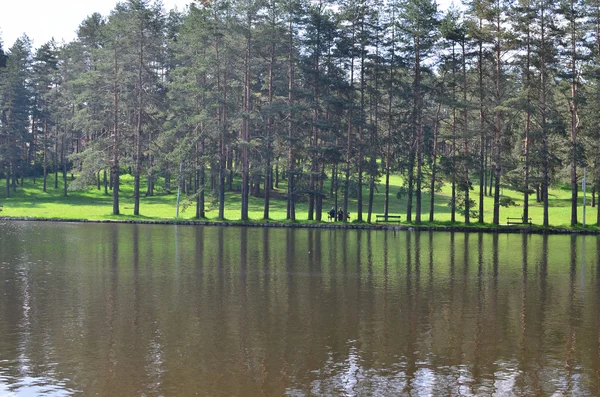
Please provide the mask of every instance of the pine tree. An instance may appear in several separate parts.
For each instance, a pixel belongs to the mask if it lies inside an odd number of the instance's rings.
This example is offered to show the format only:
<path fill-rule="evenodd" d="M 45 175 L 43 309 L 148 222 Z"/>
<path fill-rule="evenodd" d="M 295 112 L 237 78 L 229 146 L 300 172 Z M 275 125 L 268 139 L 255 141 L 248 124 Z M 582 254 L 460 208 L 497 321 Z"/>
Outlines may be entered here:
<path fill-rule="evenodd" d="M 5 79 L 2 85 L 2 97 L 0 101 L 0 156 L 4 161 L 4 172 L 6 179 L 6 197 L 10 196 L 11 188 L 16 191 L 16 183 L 18 167 L 23 158 L 25 143 L 27 141 L 31 103 L 31 92 L 29 84 L 31 69 L 31 43 L 26 35 L 16 40 L 9 50 L 6 62 L 6 70 L 4 74 Z"/>
<path fill-rule="evenodd" d="M 51 101 L 49 97 L 50 91 L 57 83 L 58 64 L 56 43 L 53 40 L 44 44 L 38 49 L 34 58 L 33 69 L 33 81 L 35 93 L 34 98 L 34 110 L 32 119 L 33 145 L 35 150 L 38 136 L 36 126 L 43 126 L 43 191 L 46 191 L 47 187 L 49 148 L 52 143 L 50 133 L 55 127 L 51 119 L 52 116 L 50 111 Z"/>
<path fill-rule="evenodd" d="M 570 120 L 569 124 L 570 168 L 571 196 L 571 227 L 577 224 L 578 189 L 577 166 L 585 163 L 585 154 L 578 139 L 578 132 L 581 127 L 580 121 L 581 119 L 579 109 L 581 100 L 579 92 L 581 71 L 583 56 L 582 52 L 584 47 L 587 31 L 584 21 L 585 18 L 583 0 L 565 0 L 560 3 L 558 13 L 564 20 L 562 29 L 561 58 L 566 60 L 563 68 L 566 72 L 562 79 L 564 86 L 563 92 L 566 99 Z"/>
<path fill-rule="evenodd" d="M 532 22 L 534 66 L 537 71 L 537 75 L 535 91 L 537 97 L 535 101 L 538 130 L 536 144 L 540 145 L 541 163 L 541 183 L 539 194 L 543 203 L 543 226 L 549 226 L 549 212 L 548 193 L 553 166 L 552 149 L 550 140 L 554 125 L 553 121 L 556 117 L 553 104 L 554 88 L 554 78 L 556 70 L 556 34 L 558 30 L 555 24 L 555 16 L 554 3 L 547 0 L 539 0 L 534 3 L 537 17 Z"/>
<path fill-rule="evenodd" d="M 408 170 L 408 188 L 407 211 L 406 217 L 407 221 L 412 221 L 412 212 L 413 190 L 415 193 L 415 223 L 421 223 L 421 191 L 423 179 L 423 171 L 422 173 L 424 136 L 423 116 L 425 88 L 422 75 L 425 66 L 424 61 L 432 52 L 437 38 L 437 7 L 435 2 L 428 0 L 406 0 L 399 16 L 402 34 L 399 38 L 403 46 L 405 57 L 410 60 L 412 84 L 412 103 L 410 147 Z"/>
<path fill-rule="evenodd" d="M 523 181 L 522 185 L 523 197 L 523 219 L 529 219 L 529 198 L 531 190 L 530 184 L 531 168 L 531 150 L 532 114 L 533 113 L 532 104 L 533 77 L 532 70 L 532 35 L 531 24 L 534 19 L 533 9 L 531 0 L 522 0 L 514 7 L 514 18 L 517 28 L 519 45 L 522 54 L 517 57 L 517 62 L 522 68 L 521 75 L 523 76 L 522 80 L 521 95 L 525 99 L 519 102 L 519 107 L 524 110 L 525 115 L 523 133 L 523 147 L 522 151 L 523 161 Z"/>

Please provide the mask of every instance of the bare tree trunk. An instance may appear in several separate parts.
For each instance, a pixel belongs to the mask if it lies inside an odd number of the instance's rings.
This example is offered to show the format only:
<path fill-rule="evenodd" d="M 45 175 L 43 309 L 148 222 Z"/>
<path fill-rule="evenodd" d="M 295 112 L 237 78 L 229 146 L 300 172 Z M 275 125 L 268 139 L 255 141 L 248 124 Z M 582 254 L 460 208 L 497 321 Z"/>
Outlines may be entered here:
<path fill-rule="evenodd" d="M 429 222 L 434 222 L 435 197 L 436 178 L 437 168 L 437 159 L 438 149 L 437 151 L 439 128 L 439 124 L 441 108 L 441 102 L 437 108 L 435 121 L 434 126 L 433 144 L 433 148 L 431 166 L 430 201 Z"/>
<path fill-rule="evenodd" d="M 545 62 L 546 58 L 545 48 L 546 44 L 546 27 L 545 14 L 546 10 L 543 2 L 542 1 L 541 16 L 541 27 L 540 34 L 541 36 L 540 45 L 542 49 L 540 56 L 540 70 L 541 101 L 540 108 L 542 139 L 542 158 L 543 178 L 542 187 L 543 211 L 543 226 L 546 227 L 549 225 L 548 200 L 549 176 L 549 168 L 548 137 L 546 121 L 547 113 L 546 115 L 547 108 L 546 87 L 547 83 L 546 78 L 546 66 Z"/>
<path fill-rule="evenodd" d="M 142 77 L 143 65 L 144 42 L 143 27 L 141 27 L 141 36 L 139 52 L 138 67 L 138 82 L 137 115 L 137 119 L 135 143 L 135 159 L 134 182 L 134 190 L 133 194 L 134 198 L 134 215 L 140 215 L 140 183 L 142 148 L 141 150 L 142 140 L 142 104 L 143 98 L 142 93 L 143 75 Z"/>
<path fill-rule="evenodd" d="M 146 196 L 154 196 L 154 192 L 155 176 L 153 168 L 153 154 L 149 151 L 147 158 L 148 173 L 147 184 Z M 152 138 L 152 134 L 153 133 L 149 132 L 148 137 L 148 147 L 151 148 Z"/>
<path fill-rule="evenodd" d="M 105 168 L 103 171 L 103 179 L 104 191 L 105 195 L 108 195 L 108 184 L 107 171 Z"/>
<path fill-rule="evenodd" d="M 525 81 L 527 92 L 527 105 L 525 125 L 524 148 L 524 168 L 523 166 L 524 176 L 523 219 L 526 220 L 529 218 L 529 195 L 530 183 L 529 179 L 530 175 L 530 164 L 529 155 L 531 120 L 531 100 L 529 92 L 531 85 L 531 75 L 530 71 L 531 57 L 531 41 L 529 24 L 526 27 L 526 66 Z M 531 12 L 529 10 L 529 2 L 527 2 L 527 12 Z"/>
<path fill-rule="evenodd" d="M 423 139 L 422 116 L 422 102 L 420 86 L 421 82 L 420 69 L 420 46 L 419 37 L 417 36 L 415 46 L 415 100 L 415 119 L 416 123 L 415 126 L 417 135 L 416 148 L 417 175 L 416 176 L 416 207 L 415 222 L 419 225 L 421 222 L 422 196 L 421 188 L 423 176 L 422 175 L 423 149 Z"/>
<path fill-rule="evenodd" d="M 312 89 L 313 96 L 312 103 L 313 108 L 312 115 L 312 128 L 311 145 L 312 149 L 311 162 L 311 170 L 309 178 L 309 197 L 308 220 L 313 220 L 314 218 L 316 193 L 315 188 L 315 184 L 318 184 L 318 172 L 319 168 L 318 159 L 319 157 L 318 152 L 319 130 L 317 125 L 319 116 L 319 82 L 320 36 L 321 32 L 317 30 L 317 41 L 314 49 L 312 71 L 313 84 Z"/>
<path fill-rule="evenodd" d="M 288 61 L 288 101 L 289 111 L 287 116 L 288 118 L 288 156 L 287 175 L 288 179 L 287 200 L 287 219 L 293 221 L 296 219 L 295 208 L 295 164 L 294 137 L 293 112 L 292 107 L 294 103 L 294 98 L 293 94 L 294 86 L 294 44 L 293 40 L 294 36 L 293 23 L 293 16 L 290 11 L 288 25 L 289 44 Z"/>
<path fill-rule="evenodd" d="M 242 163 L 241 210 L 241 220 L 248 220 L 249 190 L 250 178 L 249 171 L 249 155 L 248 151 L 249 137 L 249 123 L 250 97 L 251 93 L 250 84 L 250 75 L 251 39 L 251 35 L 250 31 L 252 22 L 250 13 L 248 11 L 247 18 L 247 28 L 246 47 L 244 61 L 244 87 L 242 105 L 242 109 L 243 115 L 242 119 L 241 140 L 243 145 L 242 150 Z"/>
<path fill-rule="evenodd" d="M 392 46 L 391 51 L 389 78 L 388 103 L 388 125 L 385 160 L 385 187 L 384 210 L 384 215 L 387 219 L 389 212 L 390 175 L 392 130 L 393 120 L 393 115 L 392 111 L 394 87 L 394 75 L 395 49 L 394 45 L 395 41 L 395 24 L 392 24 L 391 41 L 390 40 Z M 395 9 L 392 9 L 392 21 L 395 17 Z"/>
<path fill-rule="evenodd" d="M 217 111 L 220 130 L 219 139 L 219 159 L 218 188 L 218 198 L 219 204 L 218 215 L 218 219 L 224 219 L 225 193 L 226 167 L 226 140 L 227 126 L 227 113 L 226 109 L 227 93 L 227 69 L 224 67 L 223 76 L 223 82 L 221 82 L 221 72 L 220 68 L 222 60 L 220 58 L 220 49 L 218 36 L 215 36 L 215 44 L 217 71 L 217 89 L 218 93 L 223 92 L 222 97 L 222 103 Z"/>
<path fill-rule="evenodd" d="M 596 49 L 595 58 L 597 63 L 600 58 L 600 2 L 596 1 L 595 4 L 595 14 L 596 24 L 595 29 L 596 36 L 595 51 Z M 596 190 L 600 190 L 600 153 L 596 153 Z M 596 99 L 600 104 L 600 84 L 596 80 Z M 596 216 L 596 225 L 600 227 L 600 203 L 599 203 Z M 599 195 L 599 201 L 600 199 L 600 193 Z"/>
<path fill-rule="evenodd" d="M 374 72 L 375 78 L 375 83 L 374 81 L 375 88 L 374 93 L 371 94 L 371 114 L 374 115 L 374 121 L 371 129 L 370 160 L 369 172 L 370 176 L 369 181 L 369 190 L 368 209 L 367 222 L 371 224 L 374 201 L 375 185 L 375 178 L 377 171 L 377 152 L 376 148 L 378 145 L 377 139 L 378 135 L 379 111 L 379 96 L 378 98 L 379 90 L 379 63 L 376 63 Z M 377 34 L 376 41 L 376 47 L 375 51 L 376 59 L 379 59 L 379 34 Z"/>
<path fill-rule="evenodd" d="M 270 192 L 273 184 L 272 179 L 271 152 L 271 137 L 273 118 L 269 116 L 267 122 L 267 147 L 265 173 L 264 203 L 263 219 L 269 219 L 270 213 L 269 214 L 270 206 Z M 270 107 L 273 101 L 273 70 L 275 62 L 275 45 L 273 42 L 270 50 L 269 73 L 269 82 L 268 101 Z"/>
<path fill-rule="evenodd" d="M 463 91 L 463 117 L 464 157 L 463 163 L 465 190 L 465 215 L 464 213 L 465 224 L 470 224 L 470 191 L 469 168 L 469 142 L 468 119 L 467 96 L 467 82 L 466 61 L 465 40 L 463 37 L 462 46 Z"/>
<path fill-rule="evenodd" d="M 414 152 L 414 143 L 410 150 L 409 156 L 408 179 L 408 184 L 407 205 L 406 218 L 407 222 L 412 222 L 413 195 L 414 189 L 414 176 L 415 158 L 416 156 Z"/>
<path fill-rule="evenodd" d="M 114 118 L 113 122 L 114 126 L 113 153 L 113 167 L 112 171 L 113 191 L 113 215 L 119 215 L 119 174 L 120 170 L 119 161 L 119 144 L 118 113 L 118 72 L 117 49 L 115 44 L 114 53 L 114 79 L 113 94 Z"/>
<path fill-rule="evenodd" d="M 352 107 L 348 110 L 347 131 L 346 156 L 345 185 L 343 207 L 343 221 L 347 222 L 348 207 L 349 201 L 350 177 L 351 150 L 352 148 L 352 135 L 353 125 L 352 121 L 353 115 Z M 350 70 L 350 87 L 349 102 L 353 102 L 354 92 L 354 51 L 351 51 Z M 353 22 L 352 33 L 352 45 L 354 45 L 355 39 L 355 25 Z"/>
<path fill-rule="evenodd" d="M 9 159 L 6 163 L 5 171 L 6 173 L 6 185 L 5 196 L 6 198 L 10 197 L 10 191 L 11 171 L 11 162 Z"/>
<path fill-rule="evenodd" d="M 321 167 L 319 174 L 317 185 L 318 189 L 317 191 L 318 193 L 316 199 L 316 207 L 315 209 L 316 213 L 315 220 L 319 222 L 322 220 L 322 216 L 323 210 L 322 206 L 323 200 L 323 193 L 324 179 L 322 176 L 325 171 L 325 164 L 322 162 Z"/>
<path fill-rule="evenodd" d="M 37 133 L 36 128 L 37 126 L 35 122 L 35 118 L 32 118 L 31 129 L 32 137 L 32 141 L 30 149 L 28 152 L 28 164 L 32 163 L 32 170 L 33 184 L 36 184 L 36 164 L 37 158 L 36 154 L 37 146 Z"/>
<path fill-rule="evenodd" d="M 364 18 L 361 18 L 361 40 L 360 79 L 360 114 L 361 122 L 358 128 L 359 135 L 358 138 L 358 150 L 357 183 L 358 187 L 357 198 L 357 221 L 362 222 L 363 208 L 363 156 L 364 158 L 363 149 L 363 127 L 364 123 L 363 119 L 364 115 L 364 102 L 365 80 L 364 74 L 365 66 L 365 41 L 363 37 L 364 29 Z"/>
<path fill-rule="evenodd" d="M 451 188 L 451 222 L 456 222 L 456 206 L 457 202 L 456 175 L 457 172 L 456 167 L 456 127 L 457 123 L 456 114 L 456 79 L 455 44 L 453 41 L 452 50 L 452 97 L 454 103 L 452 107 L 452 144 L 451 148 L 452 152 L 451 161 L 452 165 Z"/>
<path fill-rule="evenodd" d="M 570 9 L 572 17 L 571 24 L 571 66 L 571 97 L 570 110 L 571 116 L 570 141 L 572 153 L 571 166 L 571 226 L 575 226 L 577 223 L 578 188 L 577 175 L 577 134 L 579 126 L 578 104 L 577 91 L 577 77 L 576 60 L 577 56 L 576 35 L 576 26 L 574 4 L 574 0 L 570 0 Z"/>
<path fill-rule="evenodd" d="M 479 176 L 479 223 L 484 223 L 484 201 L 486 189 L 486 179 L 485 145 L 484 110 L 483 66 L 483 57 L 482 40 L 479 41 L 478 62 L 479 94 L 479 110 L 480 132 L 480 140 Z M 482 21 L 480 17 L 479 22 L 479 26 L 481 30 Z"/>
<path fill-rule="evenodd" d="M 494 155 L 494 168 L 495 172 L 494 181 L 495 188 L 494 195 L 494 205 L 493 222 L 495 225 L 499 225 L 500 206 L 500 182 L 502 170 L 501 160 L 502 150 L 502 111 L 497 108 L 495 118 L 495 133 L 494 144 L 495 148 Z M 501 41 L 502 37 L 501 32 L 500 11 L 498 9 L 496 19 L 496 40 L 497 40 L 495 53 L 496 57 L 496 74 L 495 79 L 496 101 L 497 106 L 499 106 L 502 99 L 502 93 L 501 80 L 502 76 Z"/>
<path fill-rule="evenodd" d="M 53 154 L 54 177 L 54 189 L 58 189 L 58 180 L 59 164 L 59 160 L 58 155 L 59 157 L 58 148 L 58 135 L 59 127 L 58 122 L 55 129 L 54 149 Z"/>
<path fill-rule="evenodd" d="M 47 148 L 47 144 L 48 126 L 46 118 L 44 121 L 44 136 L 43 143 L 44 147 L 43 154 L 43 191 L 46 192 L 47 190 L 47 179 L 48 171 Z"/>
<path fill-rule="evenodd" d="M 63 196 L 67 198 L 67 161 L 66 144 L 67 128 L 65 125 L 65 129 L 64 134 L 62 138 L 61 157 L 62 162 L 63 182 Z"/>

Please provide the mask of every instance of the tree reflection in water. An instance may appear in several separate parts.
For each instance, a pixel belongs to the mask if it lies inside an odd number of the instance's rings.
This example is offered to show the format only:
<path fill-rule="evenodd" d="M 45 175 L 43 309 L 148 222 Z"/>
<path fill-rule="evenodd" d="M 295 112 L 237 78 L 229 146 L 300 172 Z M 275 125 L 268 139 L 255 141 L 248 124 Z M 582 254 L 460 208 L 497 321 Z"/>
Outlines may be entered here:
<path fill-rule="evenodd" d="M 0 224 L 0 294 L 0 394 L 26 395 L 35 392 L 47 395 L 151 395 L 259 396 L 268 395 L 521 395 L 600 395 L 600 240 L 596 237 L 506 234 L 360 231 L 306 229 L 236 228 L 132 225 L 17 223 Z"/>

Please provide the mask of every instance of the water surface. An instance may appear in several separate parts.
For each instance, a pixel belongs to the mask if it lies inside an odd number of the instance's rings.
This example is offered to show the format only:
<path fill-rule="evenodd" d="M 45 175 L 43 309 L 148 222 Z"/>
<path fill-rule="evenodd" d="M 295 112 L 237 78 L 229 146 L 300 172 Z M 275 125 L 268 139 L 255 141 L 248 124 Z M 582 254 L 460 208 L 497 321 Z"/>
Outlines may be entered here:
<path fill-rule="evenodd" d="M 0 221 L 0 396 L 361 396 L 514 395 L 518 396 L 600 395 L 600 240 L 595 237 L 553 236 L 506 234 L 495 235 L 452 233 L 140 225 L 74 224 Z"/>

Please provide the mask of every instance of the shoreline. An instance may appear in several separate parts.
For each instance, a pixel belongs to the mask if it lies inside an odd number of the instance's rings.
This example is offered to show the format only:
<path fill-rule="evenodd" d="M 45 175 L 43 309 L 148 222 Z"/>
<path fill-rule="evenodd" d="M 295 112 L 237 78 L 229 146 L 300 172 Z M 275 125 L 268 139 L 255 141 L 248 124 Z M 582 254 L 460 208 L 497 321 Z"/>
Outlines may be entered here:
<path fill-rule="evenodd" d="M 233 226 L 244 227 L 299 228 L 356 230 L 380 230 L 403 231 L 423 231 L 477 233 L 543 234 L 567 234 L 600 235 L 600 230 L 584 230 L 557 228 L 544 229 L 540 228 L 507 226 L 490 227 L 440 226 L 416 225 L 389 225 L 340 223 L 328 222 L 310 224 L 306 223 L 289 223 L 276 221 L 268 222 L 215 221 L 171 220 L 113 220 L 109 219 L 101 220 L 57 218 L 2 217 L 0 215 L 0 221 L 43 222 L 72 223 L 101 223 L 124 224 L 169 225 L 198 226 L 216 226 L 229 227 Z"/>

